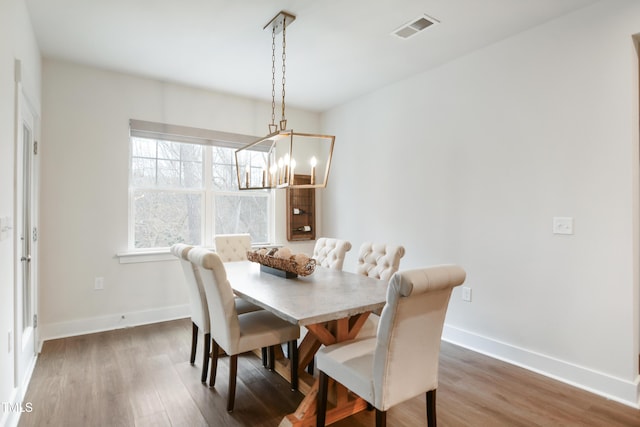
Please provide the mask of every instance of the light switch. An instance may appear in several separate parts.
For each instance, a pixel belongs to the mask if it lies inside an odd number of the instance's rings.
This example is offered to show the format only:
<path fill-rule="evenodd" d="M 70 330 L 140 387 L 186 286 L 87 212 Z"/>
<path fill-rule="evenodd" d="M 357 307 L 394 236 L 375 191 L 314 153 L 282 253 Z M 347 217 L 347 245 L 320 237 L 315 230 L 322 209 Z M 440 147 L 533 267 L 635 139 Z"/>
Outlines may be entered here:
<path fill-rule="evenodd" d="M 463 287 L 462 290 L 462 300 L 464 301 L 471 302 L 472 291 L 470 287 Z"/>
<path fill-rule="evenodd" d="M 573 235 L 573 217 L 553 217 L 553 233 L 558 234 Z"/>

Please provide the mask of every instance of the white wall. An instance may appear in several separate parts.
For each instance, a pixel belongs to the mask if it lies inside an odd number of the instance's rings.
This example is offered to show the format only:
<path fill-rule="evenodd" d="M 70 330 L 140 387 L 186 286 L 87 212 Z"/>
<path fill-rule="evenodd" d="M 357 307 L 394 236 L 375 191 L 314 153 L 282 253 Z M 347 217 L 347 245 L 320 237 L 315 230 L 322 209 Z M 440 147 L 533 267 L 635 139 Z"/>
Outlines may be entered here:
<path fill-rule="evenodd" d="M 22 62 L 23 76 L 22 74 L 23 89 L 38 111 L 40 100 L 40 58 L 25 4 L 22 0 L 9 0 L 0 2 L 0 217 L 14 217 L 14 179 L 15 139 L 14 133 L 15 113 L 15 89 L 14 62 L 17 58 Z M 3 234 L 0 245 L 0 402 L 17 402 L 24 390 L 14 384 L 14 361 L 15 353 L 12 348 L 10 352 L 7 345 L 9 331 L 15 338 L 14 309 L 14 235 L 11 231 Z M 0 409 L 0 425 L 9 425 L 17 421 L 17 414 Z"/>
<path fill-rule="evenodd" d="M 407 269 L 441 263 L 459 263 L 468 273 L 466 285 L 473 289 L 473 302 L 462 302 L 460 288 L 454 292 L 448 314 L 445 338 L 632 404 L 638 404 L 638 232 L 638 66 L 631 35 L 640 30 L 640 4 L 633 1 L 606 1 L 515 36 L 433 70 L 379 90 L 324 114 L 324 131 L 337 135 L 331 186 L 325 192 L 324 232 L 353 241 L 355 249 L 365 240 L 404 244 L 408 250 L 400 268 Z M 575 235 L 552 235 L 553 216 L 575 217 Z M 344 268 L 352 269 L 356 259 L 354 253 L 348 255 Z"/>
<path fill-rule="evenodd" d="M 186 295 L 181 270 L 177 261 L 128 264 L 121 264 L 115 254 L 127 249 L 128 178 L 129 156 L 129 118 L 260 136 L 267 134 L 271 104 L 82 66 L 66 62 L 46 59 L 43 68 L 43 91 L 41 221 L 40 311 L 41 337 L 45 339 L 188 315 Z M 289 123 L 309 131 L 319 131 L 319 114 L 287 109 Z M 284 192 L 278 192 L 277 241 L 285 244 L 284 219 Z M 94 278 L 99 276 L 105 279 L 104 291 L 94 291 Z"/>

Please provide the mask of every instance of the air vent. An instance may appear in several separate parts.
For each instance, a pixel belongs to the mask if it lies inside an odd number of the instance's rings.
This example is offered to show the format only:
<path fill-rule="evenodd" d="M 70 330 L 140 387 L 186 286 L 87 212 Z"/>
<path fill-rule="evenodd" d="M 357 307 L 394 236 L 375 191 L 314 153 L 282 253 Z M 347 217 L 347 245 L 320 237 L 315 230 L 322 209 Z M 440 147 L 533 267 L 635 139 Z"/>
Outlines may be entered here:
<path fill-rule="evenodd" d="M 407 39 L 414 36 L 422 31 L 427 28 L 435 24 L 439 23 L 439 21 L 433 18 L 426 15 L 422 15 L 417 18 L 405 24 L 392 32 L 392 34 L 403 39 Z"/>

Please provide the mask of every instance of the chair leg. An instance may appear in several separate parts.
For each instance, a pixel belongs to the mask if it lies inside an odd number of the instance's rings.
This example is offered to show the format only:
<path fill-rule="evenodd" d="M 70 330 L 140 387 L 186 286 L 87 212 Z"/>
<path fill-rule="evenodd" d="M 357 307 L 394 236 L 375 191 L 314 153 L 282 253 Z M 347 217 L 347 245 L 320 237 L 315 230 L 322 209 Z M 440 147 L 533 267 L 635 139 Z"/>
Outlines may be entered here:
<path fill-rule="evenodd" d="M 196 352 L 198 335 L 198 326 L 194 323 L 192 321 L 192 344 L 191 348 L 190 361 L 191 365 L 193 365 L 195 361 Z"/>
<path fill-rule="evenodd" d="M 329 377 L 323 372 L 319 370 L 319 387 L 317 397 L 316 420 L 316 427 L 324 427 L 325 423 L 327 403 L 328 385 L 328 381 Z"/>
<path fill-rule="evenodd" d="M 218 359 L 219 347 L 218 343 L 214 340 L 212 340 L 212 349 L 211 364 L 210 381 L 209 386 L 214 387 L 215 385 L 217 370 Z"/>
<path fill-rule="evenodd" d="M 204 334 L 204 342 L 203 361 L 201 379 L 201 383 L 206 383 L 209 365 L 209 361 L 211 357 L 210 347 L 211 345 L 211 337 L 210 333 Z"/>
<path fill-rule="evenodd" d="M 381 411 L 376 408 L 376 427 L 386 427 L 386 411 Z"/>
<path fill-rule="evenodd" d="M 228 398 L 227 411 L 232 413 L 234 406 L 236 385 L 237 367 L 237 362 L 238 354 L 230 356 L 229 361 L 229 377 Z"/>
<path fill-rule="evenodd" d="M 291 390 L 295 392 L 298 388 L 298 349 L 296 340 L 289 341 L 289 353 L 290 361 L 289 361 L 291 369 L 290 371 L 291 381 Z"/>
<path fill-rule="evenodd" d="M 427 419 L 427 423 L 428 427 L 437 427 L 436 408 L 436 389 L 426 392 L 426 403 Z"/>
<path fill-rule="evenodd" d="M 268 370 L 273 371 L 275 367 L 275 348 L 274 346 L 270 346 L 268 350 Z"/>
<path fill-rule="evenodd" d="M 262 347 L 261 349 L 262 359 L 262 363 L 264 368 L 267 368 L 268 366 L 268 358 L 267 349 L 266 347 Z"/>
<path fill-rule="evenodd" d="M 307 366 L 307 372 L 311 375 L 315 374 L 314 373 L 314 360 L 316 359 L 312 359 L 310 363 Z"/>

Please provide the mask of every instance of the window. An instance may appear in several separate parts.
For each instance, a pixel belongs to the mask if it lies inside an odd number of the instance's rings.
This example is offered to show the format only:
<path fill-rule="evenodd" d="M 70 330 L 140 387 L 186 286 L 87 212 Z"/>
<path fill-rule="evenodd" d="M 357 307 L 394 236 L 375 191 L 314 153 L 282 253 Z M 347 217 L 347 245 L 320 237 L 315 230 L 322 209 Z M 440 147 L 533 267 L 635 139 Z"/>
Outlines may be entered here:
<path fill-rule="evenodd" d="M 197 245 L 212 246 L 214 234 L 249 233 L 253 242 L 269 243 L 272 218 L 272 191 L 239 191 L 237 181 L 234 158 L 235 150 L 244 144 L 249 137 L 131 120 L 130 178 L 129 193 L 130 203 L 129 226 L 129 249 L 165 248 L 179 242 Z M 241 141 L 228 141 L 235 138 Z M 203 137 L 203 132 L 210 134 Z"/>

